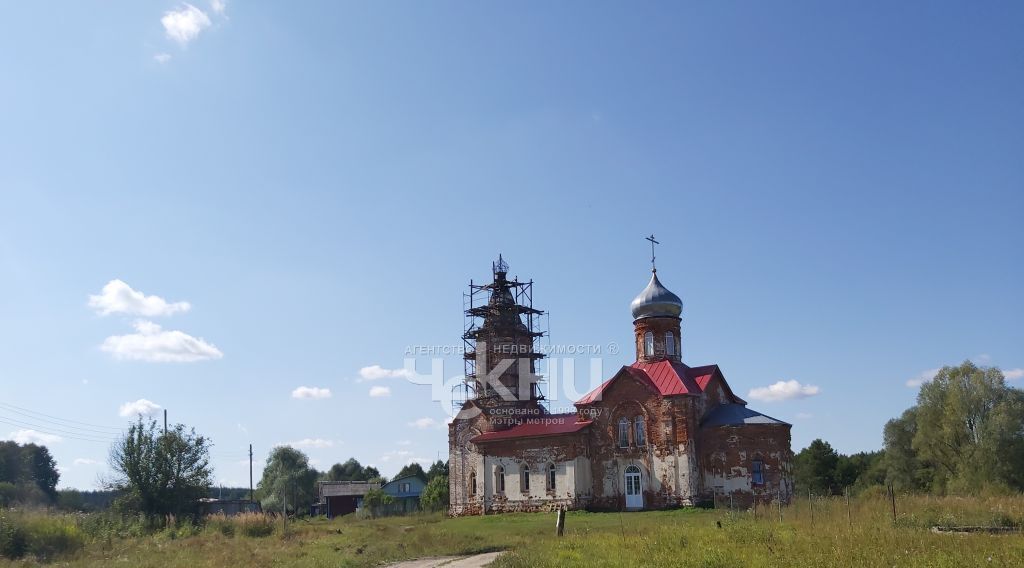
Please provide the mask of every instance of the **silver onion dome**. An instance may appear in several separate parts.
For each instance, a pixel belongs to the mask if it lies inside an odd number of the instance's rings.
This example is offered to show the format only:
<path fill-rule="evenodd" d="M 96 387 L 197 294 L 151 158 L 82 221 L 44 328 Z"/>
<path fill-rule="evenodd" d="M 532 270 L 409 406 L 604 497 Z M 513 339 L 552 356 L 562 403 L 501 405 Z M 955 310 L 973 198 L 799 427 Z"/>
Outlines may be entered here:
<path fill-rule="evenodd" d="M 630 304 L 634 320 L 649 317 L 680 317 L 683 306 L 681 299 L 675 294 L 663 286 L 654 272 L 648 285 Z"/>

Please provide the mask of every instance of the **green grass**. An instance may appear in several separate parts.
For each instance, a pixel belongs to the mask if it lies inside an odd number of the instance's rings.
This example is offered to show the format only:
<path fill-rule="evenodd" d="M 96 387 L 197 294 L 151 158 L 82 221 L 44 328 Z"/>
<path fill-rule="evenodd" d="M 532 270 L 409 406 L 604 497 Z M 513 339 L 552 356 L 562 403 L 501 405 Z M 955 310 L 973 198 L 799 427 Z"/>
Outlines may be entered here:
<path fill-rule="evenodd" d="M 279 521 L 257 515 L 239 519 L 214 518 L 202 528 L 185 525 L 143 534 L 115 523 L 109 527 L 83 516 L 69 526 L 69 517 L 22 516 L 23 524 L 49 523 L 71 528 L 81 543 L 58 554 L 60 563 L 72 566 L 160 566 L 197 568 L 209 566 L 372 566 L 402 559 L 507 550 L 495 566 L 617 566 L 621 565 L 722 567 L 737 566 L 1019 566 L 1024 558 L 1024 535 L 941 535 L 929 531 L 934 524 L 1024 526 L 1024 497 L 976 498 L 901 497 L 897 503 L 899 520 L 893 524 L 889 502 L 881 495 L 853 500 L 848 513 L 844 498 L 799 502 L 785 509 L 780 523 L 777 509 L 760 509 L 757 513 L 705 510 L 683 510 L 634 513 L 568 513 L 564 538 L 554 537 L 554 514 L 516 514 L 450 519 L 437 514 L 367 520 L 350 517 L 329 521 L 321 519 L 291 522 L 284 532 Z M 55 559 L 52 552 L 36 562 Z"/>

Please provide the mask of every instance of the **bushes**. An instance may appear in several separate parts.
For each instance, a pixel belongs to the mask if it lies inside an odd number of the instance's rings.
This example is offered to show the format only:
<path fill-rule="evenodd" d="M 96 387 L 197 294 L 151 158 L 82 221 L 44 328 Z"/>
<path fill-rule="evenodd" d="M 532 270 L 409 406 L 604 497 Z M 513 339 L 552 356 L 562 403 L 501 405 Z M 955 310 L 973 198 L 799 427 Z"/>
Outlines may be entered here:
<path fill-rule="evenodd" d="M 27 538 L 24 529 L 7 516 L 0 516 L 0 557 L 15 559 L 23 557 L 27 551 Z"/>
<path fill-rule="evenodd" d="M 42 560 L 48 560 L 61 556 L 73 554 L 84 547 L 85 543 L 84 535 L 73 519 L 63 516 L 49 516 L 41 514 L 6 514 L 0 517 L 0 556 L 16 560 L 25 556 L 34 556 Z"/>
<path fill-rule="evenodd" d="M 276 523 L 273 517 L 263 513 L 243 513 L 230 517 L 219 513 L 206 518 L 206 525 L 205 530 L 212 532 L 218 532 L 227 537 L 232 537 L 236 535 L 255 538 L 268 536 L 273 534 Z"/>

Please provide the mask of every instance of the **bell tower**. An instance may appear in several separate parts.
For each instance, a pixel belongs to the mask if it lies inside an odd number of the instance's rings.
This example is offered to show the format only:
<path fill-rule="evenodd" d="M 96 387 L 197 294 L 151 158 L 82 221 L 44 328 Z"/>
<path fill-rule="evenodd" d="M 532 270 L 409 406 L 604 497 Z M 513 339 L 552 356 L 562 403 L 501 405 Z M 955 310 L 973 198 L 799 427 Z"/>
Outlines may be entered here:
<path fill-rule="evenodd" d="M 508 278 L 509 267 L 500 254 L 498 260 L 492 263 L 492 283 L 477 286 L 471 282 L 465 311 L 467 324 L 463 337 L 466 345 L 465 353 L 467 398 L 475 400 L 481 407 L 530 407 L 538 413 L 545 413 L 542 404 L 544 398 L 539 386 L 543 379 L 536 372 L 536 362 L 545 355 L 538 352 L 537 340 L 546 334 L 540 328 L 540 317 L 545 313 L 532 306 L 532 281 L 524 282 Z"/>
<path fill-rule="evenodd" d="M 654 245 L 659 244 L 652 235 L 645 239 L 651 242 L 651 252 L 652 276 L 647 286 L 631 303 L 631 311 L 633 316 L 636 348 L 636 360 L 650 362 L 666 360 L 681 362 L 681 317 L 683 306 L 681 299 L 662 284 L 658 277 L 655 262 Z"/>

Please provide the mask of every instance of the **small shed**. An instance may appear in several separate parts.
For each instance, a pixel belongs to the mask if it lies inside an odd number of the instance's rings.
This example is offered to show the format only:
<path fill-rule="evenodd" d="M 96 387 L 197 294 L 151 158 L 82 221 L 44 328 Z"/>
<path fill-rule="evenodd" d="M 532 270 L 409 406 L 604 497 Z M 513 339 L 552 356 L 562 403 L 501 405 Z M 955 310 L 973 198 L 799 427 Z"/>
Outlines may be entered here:
<path fill-rule="evenodd" d="M 318 502 L 315 509 L 319 514 L 323 514 L 330 518 L 355 512 L 362 506 L 363 497 L 371 490 L 381 488 L 381 484 L 377 482 L 361 481 L 318 481 Z"/>

